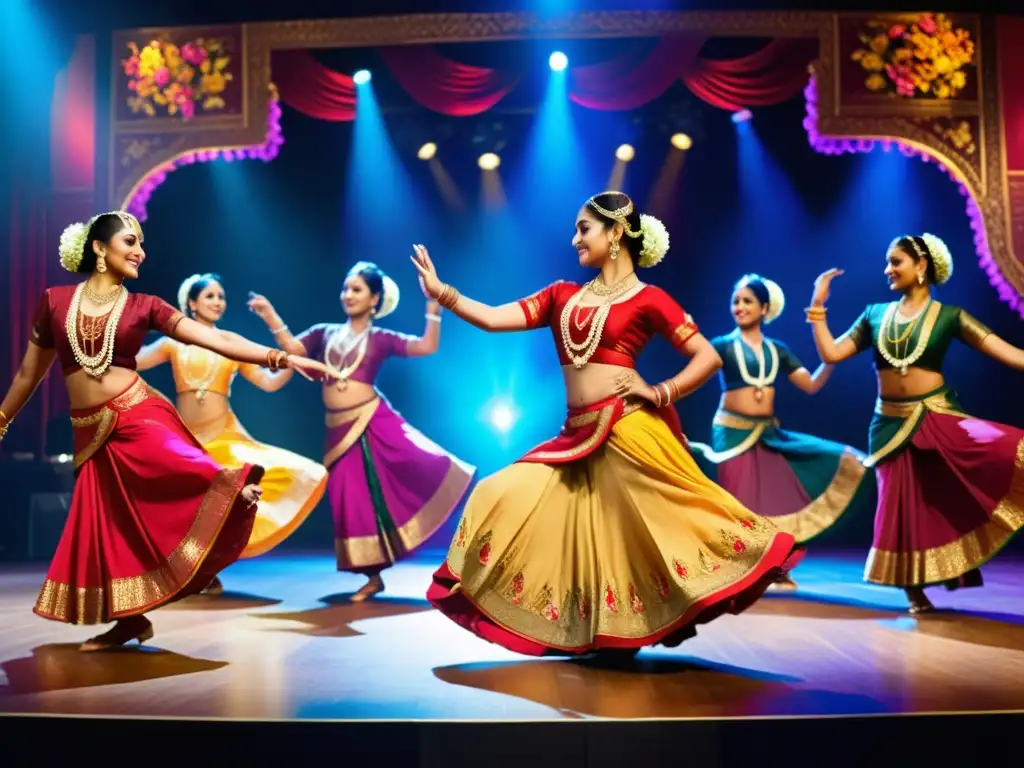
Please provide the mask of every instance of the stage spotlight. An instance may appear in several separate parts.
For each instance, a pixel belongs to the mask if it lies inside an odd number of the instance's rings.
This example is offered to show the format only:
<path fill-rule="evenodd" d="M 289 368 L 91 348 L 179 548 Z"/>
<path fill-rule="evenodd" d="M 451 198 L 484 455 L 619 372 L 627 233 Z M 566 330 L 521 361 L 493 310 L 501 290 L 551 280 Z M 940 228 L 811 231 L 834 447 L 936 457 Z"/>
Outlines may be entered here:
<path fill-rule="evenodd" d="M 617 159 L 623 162 L 629 162 L 635 157 L 635 151 L 632 145 L 628 144 L 622 144 L 616 150 L 615 155 Z"/>
<path fill-rule="evenodd" d="M 420 147 L 417 154 L 418 158 L 425 161 L 429 160 L 435 156 L 437 149 L 435 142 L 427 142 Z"/>
<path fill-rule="evenodd" d="M 684 151 L 689 150 L 692 146 L 692 140 L 686 133 L 677 133 L 672 135 L 670 141 L 673 147 L 679 150 Z"/>
<path fill-rule="evenodd" d="M 481 155 L 478 159 L 478 166 L 483 170 L 488 171 L 497 169 L 500 164 L 500 157 L 494 153 L 489 152 Z"/>
<path fill-rule="evenodd" d="M 353 76 L 353 82 L 357 85 L 362 85 L 370 81 L 371 77 L 370 70 L 362 69 L 356 72 Z"/>
<path fill-rule="evenodd" d="M 516 420 L 516 416 L 515 411 L 509 402 L 497 402 L 491 408 L 489 414 L 489 420 L 493 428 L 500 433 L 505 434 L 509 432 L 513 426 Z"/>
<path fill-rule="evenodd" d="M 554 51 L 549 58 L 549 66 L 554 71 L 562 71 L 567 67 L 568 59 L 566 55 L 559 51 Z"/>
<path fill-rule="evenodd" d="M 749 109 L 744 109 L 733 113 L 731 118 L 734 123 L 738 124 L 746 121 L 752 119 L 752 114 Z"/>

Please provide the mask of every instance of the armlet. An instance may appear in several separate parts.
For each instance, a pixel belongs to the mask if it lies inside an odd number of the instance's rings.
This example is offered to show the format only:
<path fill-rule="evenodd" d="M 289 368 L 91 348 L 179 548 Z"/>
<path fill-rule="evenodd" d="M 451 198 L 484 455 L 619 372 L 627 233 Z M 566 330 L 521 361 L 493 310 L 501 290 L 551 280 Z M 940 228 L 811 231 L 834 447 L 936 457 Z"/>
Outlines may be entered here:
<path fill-rule="evenodd" d="M 984 341 L 987 336 L 991 335 L 992 331 L 983 323 L 964 310 L 960 310 L 959 318 L 960 336 L 963 341 L 973 348 L 978 349 Z"/>
<path fill-rule="evenodd" d="M 172 336 L 177 326 L 185 316 L 182 312 L 176 310 L 168 319 L 164 324 L 164 327 L 160 330 L 167 336 Z"/>
<path fill-rule="evenodd" d="M 684 313 L 684 322 L 671 331 L 671 343 L 679 349 L 692 337 L 698 333 L 698 327 L 694 320 L 688 313 Z"/>

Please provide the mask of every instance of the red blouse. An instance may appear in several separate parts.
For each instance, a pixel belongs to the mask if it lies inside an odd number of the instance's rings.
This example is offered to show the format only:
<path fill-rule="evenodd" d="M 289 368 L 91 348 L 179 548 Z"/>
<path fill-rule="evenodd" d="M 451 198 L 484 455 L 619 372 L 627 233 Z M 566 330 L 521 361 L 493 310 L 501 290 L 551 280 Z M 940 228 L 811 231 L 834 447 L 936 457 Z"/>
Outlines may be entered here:
<path fill-rule="evenodd" d="M 129 293 L 115 336 L 112 366 L 136 370 L 136 356 L 142 347 L 147 334 L 154 330 L 169 336 L 184 315 L 160 298 L 145 294 Z M 43 348 L 56 350 L 64 375 L 69 375 L 79 369 L 66 334 L 65 323 L 76 285 L 49 287 L 39 300 L 31 333 L 31 342 Z M 94 346 L 98 352 L 109 313 L 96 320 L 91 330 L 99 334 Z M 86 345 L 80 325 L 77 330 L 79 347 L 92 354 L 93 344 Z"/>
<path fill-rule="evenodd" d="M 698 332 L 698 327 L 691 316 L 662 289 L 651 285 L 646 285 L 627 300 L 612 304 L 599 344 L 589 362 L 635 368 L 637 356 L 654 334 L 659 333 L 680 351 L 686 341 Z M 580 289 L 579 285 L 559 280 L 530 297 L 518 301 L 527 319 L 527 328 L 532 329 L 547 326 L 551 328 L 561 365 L 571 364 L 571 359 L 563 345 L 561 327 L 561 313 L 570 298 Z M 577 306 L 570 319 L 569 331 L 572 342 L 583 343 L 586 339 L 596 307 Z M 583 325 L 583 330 L 578 329 L 577 324 Z"/>

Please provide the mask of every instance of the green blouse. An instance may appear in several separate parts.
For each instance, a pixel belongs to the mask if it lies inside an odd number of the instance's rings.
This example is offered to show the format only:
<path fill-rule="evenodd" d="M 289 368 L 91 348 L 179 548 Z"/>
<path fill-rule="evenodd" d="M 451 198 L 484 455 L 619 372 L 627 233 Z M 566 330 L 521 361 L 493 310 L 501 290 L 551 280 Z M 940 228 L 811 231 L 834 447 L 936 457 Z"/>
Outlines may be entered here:
<path fill-rule="evenodd" d="M 724 363 L 718 374 L 722 392 L 750 386 L 743 378 L 737 351 L 737 347 L 749 376 L 757 376 L 760 371 L 760 364 L 755 355 L 753 348 L 741 339 L 737 330 L 729 334 L 713 338 L 710 342 L 722 359 Z M 767 380 L 764 386 L 774 386 L 777 376 L 781 374 L 787 377 L 803 366 L 793 352 L 781 341 L 763 337 L 761 353 L 765 362 Z M 774 370 L 775 376 L 771 375 Z"/>
<path fill-rule="evenodd" d="M 898 367 L 903 360 L 906 367 L 915 367 L 935 372 L 942 373 L 942 366 L 951 342 L 956 339 L 977 349 L 992 331 L 962 308 L 932 300 L 917 319 L 906 323 L 893 323 L 898 302 L 869 305 L 843 337 L 853 340 L 858 353 L 873 347 L 876 368 L 880 370 Z M 880 350 L 878 340 L 882 333 L 885 340 L 881 346 L 885 353 Z"/>

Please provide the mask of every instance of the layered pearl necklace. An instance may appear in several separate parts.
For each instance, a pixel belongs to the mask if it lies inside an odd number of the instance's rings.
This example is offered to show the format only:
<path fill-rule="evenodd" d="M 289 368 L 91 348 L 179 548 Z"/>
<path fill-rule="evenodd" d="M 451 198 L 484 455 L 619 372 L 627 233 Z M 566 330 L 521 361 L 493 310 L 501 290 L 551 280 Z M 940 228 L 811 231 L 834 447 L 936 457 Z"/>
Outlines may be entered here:
<path fill-rule="evenodd" d="M 217 353 L 191 345 L 184 345 L 179 354 L 180 367 L 183 379 L 190 391 L 194 391 L 198 402 L 203 403 L 206 395 L 219 372 L 222 358 Z M 198 350 L 205 364 L 205 368 L 201 376 L 195 376 L 191 374 L 193 355 Z"/>
<path fill-rule="evenodd" d="M 880 324 L 876 345 L 877 350 L 883 359 L 903 376 L 907 375 L 908 369 L 916 363 L 924 353 L 927 347 L 929 334 L 921 333 L 912 351 L 910 348 L 910 340 L 921 319 L 930 307 L 933 300 L 929 298 L 928 302 L 916 313 L 909 318 L 898 314 L 901 302 L 892 302 L 887 309 Z M 900 331 L 894 335 L 894 331 L 901 325 L 905 326 L 904 330 Z M 899 356 L 901 343 L 903 347 L 903 357 Z"/>
<path fill-rule="evenodd" d="M 611 286 L 606 286 L 597 279 L 588 282 L 568 300 L 560 315 L 560 330 L 565 351 L 575 368 L 579 369 L 584 367 L 596 351 L 599 345 L 607 319 L 614 301 L 634 287 L 639 282 L 635 271 Z M 602 303 L 594 307 L 587 320 L 581 322 L 577 314 L 576 327 L 582 331 L 589 321 L 589 331 L 584 341 L 579 343 L 572 340 L 570 330 L 573 314 L 580 302 L 588 291 L 603 298 Z"/>
<path fill-rule="evenodd" d="M 773 385 L 778 373 L 779 359 L 777 348 L 769 339 L 765 338 L 762 344 L 755 348 L 751 348 L 759 364 L 759 372 L 757 377 L 751 376 L 747 367 L 744 352 L 744 343 L 738 334 L 733 343 L 733 349 L 740 375 L 745 383 L 755 388 L 755 399 L 759 401 L 764 398 L 764 388 Z M 767 346 L 771 360 L 770 369 L 766 372 L 766 362 L 763 348 Z"/>
<path fill-rule="evenodd" d="M 75 289 L 65 320 L 65 330 L 75 361 L 89 375 L 97 379 L 103 376 L 110 367 L 113 359 L 114 344 L 120 319 L 127 302 L 128 292 L 122 285 L 109 296 L 116 294 L 113 307 L 110 311 L 103 334 L 103 339 L 98 353 L 91 355 L 86 354 L 79 342 L 79 327 L 87 316 L 80 312 L 82 295 L 87 290 L 86 282 L 81 282 Z M 93 343 L 92 349 L 96 350 Z"/>
<path fill-rule="evenodd" d="M 347 389 L 347 380 L 360 366 L 367 350 L 372 324 L 357 334 L 353 334 L 350 325 L 346 324 L 341 331 L 334 334 L 328 343 L 324 353 L 324 362 L 332 374 L 337 380 L 337 387 L 342 390 Z M 354 361 L 347 366 L 343 363 L 355 349 L 356 355 Z M 332 360 L 337 360 L 336 366 Z"/>

